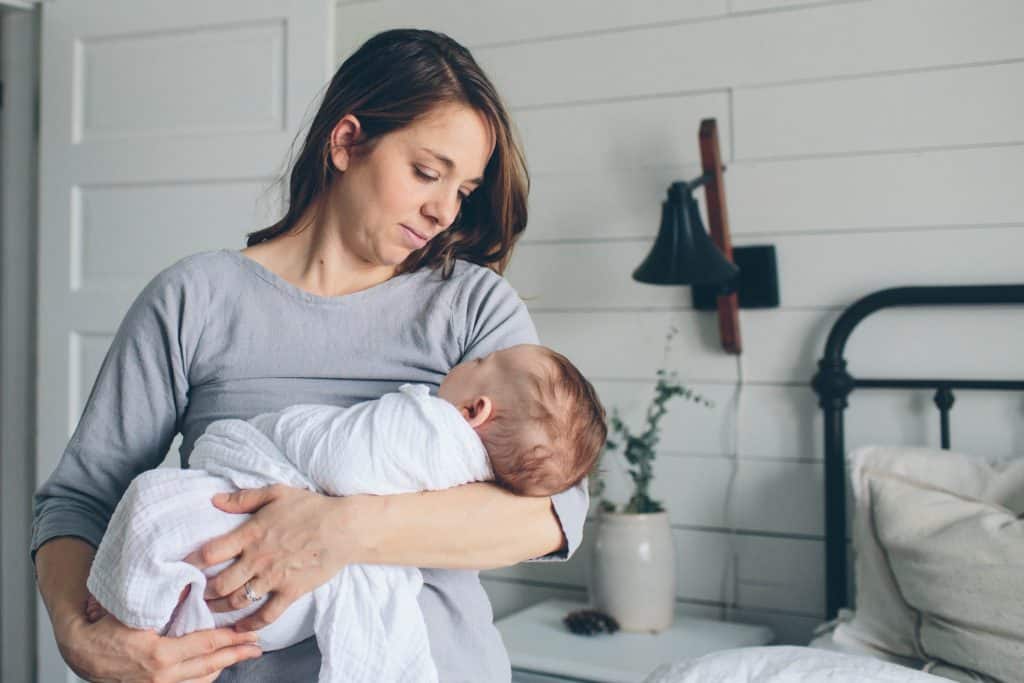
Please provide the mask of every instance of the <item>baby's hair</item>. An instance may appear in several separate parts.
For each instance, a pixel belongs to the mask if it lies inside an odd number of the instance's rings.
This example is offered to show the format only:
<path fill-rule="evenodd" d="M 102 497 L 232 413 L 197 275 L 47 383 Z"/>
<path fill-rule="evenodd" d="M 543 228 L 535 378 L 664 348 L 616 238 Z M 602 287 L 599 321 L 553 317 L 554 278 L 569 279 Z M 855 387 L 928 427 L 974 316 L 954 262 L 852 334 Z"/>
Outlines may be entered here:
<path fill-rule="evenodd" d="M 479 432 L 495 467 L 495 481 L 524 495 L 551 495 L 574 486 L 585 478 L 598 459 L 607 438 L 606 413 L 593 386 L 565 356 L 545 347 L 537 347 L 548 362 L 539 364 L 521 384 L 526 390 L 519 395 L 515 406 L 496 406 L 494 418 Z M 515 481 L 514 487 L 507 484 Z"/>

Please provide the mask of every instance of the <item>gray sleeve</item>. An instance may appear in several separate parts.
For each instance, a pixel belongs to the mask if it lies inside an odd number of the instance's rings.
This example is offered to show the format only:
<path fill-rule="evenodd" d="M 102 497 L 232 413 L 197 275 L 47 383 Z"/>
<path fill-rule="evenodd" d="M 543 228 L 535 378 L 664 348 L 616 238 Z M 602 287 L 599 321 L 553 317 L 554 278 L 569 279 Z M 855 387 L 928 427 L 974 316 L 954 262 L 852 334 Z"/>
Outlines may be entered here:
<path fill-rule="evenodd" d="M 525 305 L 518 294 L 506 280 L 492 271 L 478 267 L 467 277 L 456 297 L 452 319 L 461 353 L 460 362 L 482 357 L 494 351 L 520 344 L 539 344 L 538 335 Z"/>
<path fill-rule="evenodd" d="M 158 275 L 135 300 L 122 322 L 105 357 L 77 427 L 54 471 L 36 492 L 33 503 L 32 558 L 43 543 L 58 536 L 76 536 L 97 547 L 113 511 L 133 477 L 162 463 L 187 407 L 189 366 L 194 343 L 200 333 L 203 305 L 189 294 L 187 267 L 181 262 Z"/>
<path fill-rule="evenodd" d="M 540 344 L 536 330 L 523 301 L 507 281 L 491 271 L 485 271 L 465 284 L 460 297 L 462 305 L 457 305 L 453 320 L 460 322 L 459 310 L 465 312 L 462 341 L 463 360 L 482 357 L 496 350 L 523 343 Z M 589 506 L 589 494 L 585 480 L 576 486 L 551 497 L 554 509 L 567 542 L 565 551 L 551 553 L 529 561 L 563 561 L 571 557 L 582 541 L 583 528 Z"/>

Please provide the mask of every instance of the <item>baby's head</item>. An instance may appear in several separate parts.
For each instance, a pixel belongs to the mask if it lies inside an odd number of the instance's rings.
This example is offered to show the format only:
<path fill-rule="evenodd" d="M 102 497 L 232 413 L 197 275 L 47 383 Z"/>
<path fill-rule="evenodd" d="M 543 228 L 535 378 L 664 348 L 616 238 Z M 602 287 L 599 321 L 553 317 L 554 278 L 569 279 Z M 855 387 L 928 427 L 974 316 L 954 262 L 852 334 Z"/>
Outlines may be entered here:
<path fill-rule="evenodd" d="M 497 483 L 521 495 L 546 496 L 565 490 L 584 478 L 597 459 L 606 440 L 605 412 L 592 385 L 566 357 L 542 346 L 524 344 L 495 352 L 485 357 L 465 362 L 452 369 L 439 387 L 438 396 L 456 406 L 481 438 L 488 452 Z"/>

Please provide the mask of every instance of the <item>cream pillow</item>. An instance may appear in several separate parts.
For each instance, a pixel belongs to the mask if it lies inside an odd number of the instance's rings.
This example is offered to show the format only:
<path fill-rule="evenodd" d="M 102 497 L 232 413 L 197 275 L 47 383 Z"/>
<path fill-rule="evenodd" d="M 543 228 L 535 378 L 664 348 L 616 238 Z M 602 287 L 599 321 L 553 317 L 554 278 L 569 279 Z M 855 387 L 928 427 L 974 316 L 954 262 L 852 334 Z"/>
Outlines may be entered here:
<path fill-rule="evenodd" d="M 858 644 L 881 650 L 893 656 L 912 659 L 919 656 L 916 643 L 916 613 L 903 599 L 876 533 L 872 512 L 871 480 L 901 477 L 986 502 L 1019 504 L 1024 485 L 1024 459 L 1009 461 L 991 461 L 975 456 L 927 448 L 893 447 L 865 447 L 850 453 L 847 462 L 853 495 L 852 532 L 854 545 L 855 611 L 851 619 L 838 625 L 833 636 L 836 642 L 847 646 Z"/>
<path fill-rule="evenodd" d="M 924 658 L 937 659 L 989 675 L 1006 683 L 1024 680 L 1024 522 L 1006 507 L 962 496 L 908 479 L 885 477 L 870 480 L 874 525 L 905 603 L 919 613 L 918 645 Z"/>

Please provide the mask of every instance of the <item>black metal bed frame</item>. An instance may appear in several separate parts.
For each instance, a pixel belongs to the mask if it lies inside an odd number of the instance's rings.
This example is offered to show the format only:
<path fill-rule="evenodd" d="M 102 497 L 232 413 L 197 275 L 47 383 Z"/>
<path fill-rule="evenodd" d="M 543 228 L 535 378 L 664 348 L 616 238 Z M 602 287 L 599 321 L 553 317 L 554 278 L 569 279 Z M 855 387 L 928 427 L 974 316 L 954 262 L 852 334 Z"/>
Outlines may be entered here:
<path fill-rule="evenodd" d="M 1024 391 L 1024 380 L 920 379 L 856 379 L 847 370 L 847 362 L 843 355 L 845 346 L 854 328 L 867 316 L 881 309 L 893 307 L 918 306 L 1024 304 L 1024 285 L 1007 285 L 904 287 L 881 290 L 864 297 L 846 309 L 831 329 L 817 372 L 811 383 L 824 414 L 825 486 L 826 619 L 834 618 L 840 608 L 848 605 L 847 585 L 848 577 L 846 536 L 844 411 L 848 405 L 847 397 L 856 388 L 893 389 L 936 389 L 934 400 L 940 414 L 942 449 L 950 447 L 949 416 L 954 400 L 953 389 Z"/>

